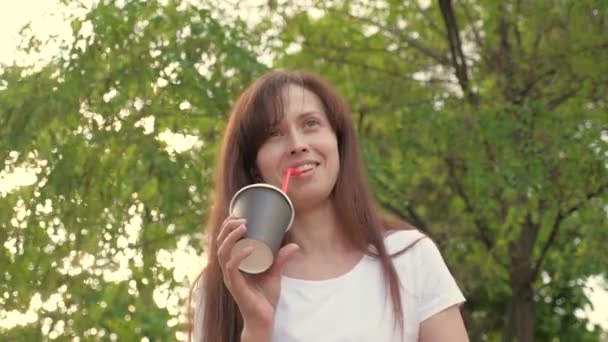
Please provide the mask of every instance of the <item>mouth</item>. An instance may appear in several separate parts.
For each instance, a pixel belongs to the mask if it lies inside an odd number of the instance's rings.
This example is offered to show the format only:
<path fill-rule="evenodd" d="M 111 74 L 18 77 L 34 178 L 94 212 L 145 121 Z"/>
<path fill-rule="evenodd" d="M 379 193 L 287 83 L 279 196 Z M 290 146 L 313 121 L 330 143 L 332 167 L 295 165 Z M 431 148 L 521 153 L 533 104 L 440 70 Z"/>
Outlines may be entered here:
<path fill-rule="evenodd" d="M 303 175 L 308 173 L 312 171 L 317 168 L 320 164 L 321 163 L 314 162 L 311 162 L 303 164 L 293 167 Z"/>

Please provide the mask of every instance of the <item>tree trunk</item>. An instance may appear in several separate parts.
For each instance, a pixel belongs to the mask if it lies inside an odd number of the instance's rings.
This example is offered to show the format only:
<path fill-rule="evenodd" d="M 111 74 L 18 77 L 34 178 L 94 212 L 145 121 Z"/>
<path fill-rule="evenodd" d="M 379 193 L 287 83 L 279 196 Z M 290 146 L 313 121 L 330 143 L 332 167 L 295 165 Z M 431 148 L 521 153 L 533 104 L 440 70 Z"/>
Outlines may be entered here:
<path fill-rule="evenodd" d="M 511 259 L 510 270 L 510 282 L 512 291 L 512 295 L 509 302 L 504 333 L 503 334 L 503 341 L 532 342 L 534 339 L 534 304 L 533 277 L 532 252 L 538 235 L 539 225 L 533 223 L 529 214 L 521 228 L 520 234 L 517 239 L 510 244 L 510 255 Z"/>
<path fill-rule="evenodd" d="M 507 342 L 515 341 L 520 342 L 530 342 L 534 341 L 534 312 L 533 289 L 530 283 L 518 292 L 513 294 L 510 300 L 507 315 L 507 323 L 505 326 L 504 338 L 503 340 Z"/>

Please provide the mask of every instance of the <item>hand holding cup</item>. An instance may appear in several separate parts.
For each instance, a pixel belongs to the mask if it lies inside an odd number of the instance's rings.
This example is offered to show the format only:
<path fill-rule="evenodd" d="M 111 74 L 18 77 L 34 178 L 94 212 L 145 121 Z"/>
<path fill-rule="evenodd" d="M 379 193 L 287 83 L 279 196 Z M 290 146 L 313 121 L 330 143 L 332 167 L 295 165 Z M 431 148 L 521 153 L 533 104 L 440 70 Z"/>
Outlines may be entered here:
<path fill-rule="evenodd" d="M 246 247 L 240 250 L 234 248 L 236 242 L 244 236 L 247 230 L 246 220 L 231 215 L 224 222 L 220 230 L 217 241 L 219 247 L 218 252 L 218 259 L 223 272 L 225 285 L 231 293 L 241 312 L 246 326 L 251 327 L 255 331 L 271 331 L 274 318 L 275 309 L 279 299 L 281 274 L 286 263 L 300 247 L 294 244 L 289 244 L 281 248 L 274 259 L 274 264 L 264 273 L 251 275 L 239 271 L 239 265 L 253 253 L 253 247 Z"/>

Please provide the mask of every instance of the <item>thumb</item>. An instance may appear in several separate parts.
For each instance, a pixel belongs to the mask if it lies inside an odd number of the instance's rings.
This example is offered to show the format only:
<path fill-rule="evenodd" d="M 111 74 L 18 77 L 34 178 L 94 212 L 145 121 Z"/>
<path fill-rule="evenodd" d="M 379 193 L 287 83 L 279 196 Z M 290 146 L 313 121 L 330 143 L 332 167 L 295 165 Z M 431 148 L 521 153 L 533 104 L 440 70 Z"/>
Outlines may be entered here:
<path fill-rule="evenodd" d="M 280 249 L 270 270 L 269 269 L 269 274 L 273 276 L 281 275 L 284 268 L 287 263 L 300 249 L 298 245 L 294 243 L 290 243 Z"/>

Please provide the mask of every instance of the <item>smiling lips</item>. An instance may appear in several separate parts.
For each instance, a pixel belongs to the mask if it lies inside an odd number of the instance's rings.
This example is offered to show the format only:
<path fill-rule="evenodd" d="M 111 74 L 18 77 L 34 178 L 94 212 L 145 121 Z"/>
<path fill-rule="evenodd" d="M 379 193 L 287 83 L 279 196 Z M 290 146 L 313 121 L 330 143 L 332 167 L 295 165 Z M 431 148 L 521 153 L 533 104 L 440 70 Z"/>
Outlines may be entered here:
<path fill-rule="evenodd" d="M 302 164 L 296 167 L 295 169 L 300 172 L 303 173 L 307 172 L 317 167 L 317 163 L 305 163 L 307 164 Z"/>
<path fill-rule="evenodd" d="M 293 176 L 300 176 L 305 174 L 313 170 L 318 166 L 320 165 L 320 163 L 313 161 L 307 161 L 309 160 L 299 163 L 295 163 L 288 167 L 288 169 L 293 169 L 295 172 L 292 173 Z"/>

